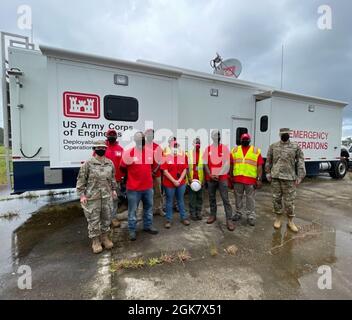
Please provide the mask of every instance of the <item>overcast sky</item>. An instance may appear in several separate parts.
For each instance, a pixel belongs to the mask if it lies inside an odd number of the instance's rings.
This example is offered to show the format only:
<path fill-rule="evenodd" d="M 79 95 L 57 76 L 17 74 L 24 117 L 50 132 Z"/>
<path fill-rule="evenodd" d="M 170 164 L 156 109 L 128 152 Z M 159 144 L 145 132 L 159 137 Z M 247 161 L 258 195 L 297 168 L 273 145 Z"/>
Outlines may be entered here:
<path fill-rule="evenodd" d="M 29 1 L 1 0 L 0 21 L 0 30 L 10 32 L 30 35 L 30 30 L 19 30 L 17 9 L 19 5 L 28 4 L 32 9 L 35 43 L 48 45 L 131 60 L 146 59 L 207 72 L 211 72 L 209 62 L 218 51 L 224 57 L 234 57 L 239 59 L 243 66 L 242 79 L 280 87 L 281 45 L 285 45 L 284 64 L 284 89 L 305 94 L 346 101 L 351 105 L 344 110 L 343 136 L 352 136 L 352 0 L 240 0 L 171 0 L 73 0 L 35 0 Z M 332 12 L 332 30 L 319 30 L 317 23 L 320 16 L 317 9 L 322 5 L 330 5 Z"/>

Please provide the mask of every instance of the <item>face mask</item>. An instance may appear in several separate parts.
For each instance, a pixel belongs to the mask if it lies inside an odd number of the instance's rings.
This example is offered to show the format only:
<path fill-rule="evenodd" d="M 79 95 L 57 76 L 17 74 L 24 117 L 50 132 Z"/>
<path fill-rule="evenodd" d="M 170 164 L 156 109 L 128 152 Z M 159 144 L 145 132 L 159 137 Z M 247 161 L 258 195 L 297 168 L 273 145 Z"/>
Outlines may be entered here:
<path fill-rule="evenodd" d="M 281 139 L 283 142 L 287 142 L 288 141 L 290 137 L 288 133 L 285 133 L 281 135 Z"/>
<path fill-rule="evenodd" d="M 243 140 L 245 141 L 241 141 L 241 145 L 245 147 L 249 146 L 250 145 L 250 141 L 248 140 Z"/>
<path fill-rule="evenodd" d="M 95 152 L 98 156 L 103 157 L 105 154 L 106 150 L 102 149 L 97 149 L 99 150 L 95 150 Z"/>
<path fill-rule="evenodd" d="M 177 154 L 178 153 L 178 149 L 176 148 L 171 148 L 172 155 L 173 154 Z"/>
<path fill-rule="evenodd" d="M 113 136 L 110 136 L 109 135 L 108 140 L 110 143 L 115 143 L 117 140 L 117 138 Z"/>

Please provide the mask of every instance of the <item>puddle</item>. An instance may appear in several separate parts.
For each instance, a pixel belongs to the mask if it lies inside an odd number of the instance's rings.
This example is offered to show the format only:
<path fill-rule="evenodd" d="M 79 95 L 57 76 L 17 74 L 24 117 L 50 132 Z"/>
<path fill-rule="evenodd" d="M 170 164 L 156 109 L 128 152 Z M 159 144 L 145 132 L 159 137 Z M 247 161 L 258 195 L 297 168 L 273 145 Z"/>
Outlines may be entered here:
<path fill-rule="evenodd" d="M 19 258 L 27 255 L 36 243 L 47 233 L 68 223 L 69 220 L 80 214 L 79 205 L 71 202 L 78 198 L 75 193 L 70 193 L 66 194 L 61 194 L 28 198 L 12 197 L 7 200 L 0 200 L 0 207 L 0 277 L 5 274 L 12 272 L 13 263 Z"/>

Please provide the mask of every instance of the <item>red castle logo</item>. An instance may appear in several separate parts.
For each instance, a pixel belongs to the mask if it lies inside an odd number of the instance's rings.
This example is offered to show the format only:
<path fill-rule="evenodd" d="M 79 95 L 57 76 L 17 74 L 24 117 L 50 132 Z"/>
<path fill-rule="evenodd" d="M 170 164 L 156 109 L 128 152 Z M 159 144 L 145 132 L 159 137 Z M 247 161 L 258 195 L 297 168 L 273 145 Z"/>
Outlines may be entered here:
<path fill-rule="evenodd" d="M 98 95 L 81 93 L 71 92 L 64 92 L 63 96 L 64 114 L 66 117 L 85 118 L 97 119 L 100 118 L 100 98 Z"/>

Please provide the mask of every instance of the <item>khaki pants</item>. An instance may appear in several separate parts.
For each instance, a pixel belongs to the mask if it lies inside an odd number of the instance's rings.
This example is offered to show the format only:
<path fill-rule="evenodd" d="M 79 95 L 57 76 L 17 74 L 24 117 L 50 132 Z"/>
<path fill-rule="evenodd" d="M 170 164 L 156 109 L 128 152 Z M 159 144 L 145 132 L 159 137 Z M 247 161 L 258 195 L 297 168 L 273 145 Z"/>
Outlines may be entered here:
<path fill-rule="evenodd" d="M 254 185 L 250 185 L 239 183 L 234 183 L 234 192 L 236 204 L 236 214 L 237 218 L 240 218 L 245 211 L 247 215 L 247 218 L 255 219 L 256 218 L 255 209 L 255 192 L 256 190 Z M 246 199 L 246 207 L 244 211 L 243 209 L 243 199 L 245 193 Z"/>
<path fill-rule="evenodd" d="M 158 213 L 160 214 L 162 213 L 163 205 L 163 198 L 161 192 L 161 177 L 153 177 L 153 181 L 154 197 L 154 213 Z"/>

